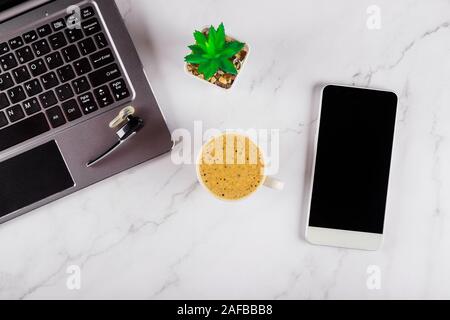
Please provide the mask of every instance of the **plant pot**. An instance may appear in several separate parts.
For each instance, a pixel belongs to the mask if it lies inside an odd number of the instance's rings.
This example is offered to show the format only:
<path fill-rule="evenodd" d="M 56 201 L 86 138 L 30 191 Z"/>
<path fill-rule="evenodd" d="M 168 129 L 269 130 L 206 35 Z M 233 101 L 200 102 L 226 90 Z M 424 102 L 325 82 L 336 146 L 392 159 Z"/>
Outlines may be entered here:
<path fill-rule="evenodd" d="M 229 60 L 233 62 L 238 72 L 237 75 L 227 73 L 220 70 L 209 80 L 205 80 L 202 74 L 199 74 L 197 70 L 198 66 L 199 65 L 188 63 L 185 64 L 185 71 L 189 74 L 200 80 L 205 83 L 209 83 L 226 90 L 231 89 L 235 83 L 248 57 L 249 53 L 249 45 L 245 44 L 244 48 L 238 53 Z M 236 39 L 230 36 L 226 36 L 226 42 L 236 41 Z M 206 35 L 208 35 L 208 28 L 205 28 L 201 31 Z"/>

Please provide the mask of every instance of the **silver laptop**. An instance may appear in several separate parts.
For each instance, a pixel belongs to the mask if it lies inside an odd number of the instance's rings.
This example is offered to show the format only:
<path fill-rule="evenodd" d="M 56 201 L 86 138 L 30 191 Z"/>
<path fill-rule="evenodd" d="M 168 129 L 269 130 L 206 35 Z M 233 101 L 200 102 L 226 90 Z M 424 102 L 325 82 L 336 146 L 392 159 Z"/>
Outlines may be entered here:
<path fill-rule="evenodd" d="M 114 1 L 110 0 L 81 1 L 67 0 L 32 0 L 28 1 L 2 0 L 0 4 L 0 224 L 31 210 L 77 191 L 129 168 L 170 151 L 173 146 L 170 133 L 148 82 L 144 69 Z M 136 113 L 124 117 L 122 123 L 113 130 L 108 124 L 126 107 L 132 105 Z"/>

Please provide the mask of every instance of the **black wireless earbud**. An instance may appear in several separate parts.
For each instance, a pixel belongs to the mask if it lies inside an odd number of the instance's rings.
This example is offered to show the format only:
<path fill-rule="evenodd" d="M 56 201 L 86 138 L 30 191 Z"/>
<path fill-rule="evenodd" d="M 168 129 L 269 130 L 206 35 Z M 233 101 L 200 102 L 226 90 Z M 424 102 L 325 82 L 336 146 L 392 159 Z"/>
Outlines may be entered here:
<path fill-rule="evenodd" d="M 103 153 L 93 160 L 89 161 L 86 165 L 87 167 L 91 167 L 101 162 L 117 149 L 123 144 L 139 132 L 144 126 L 144 121 L 140 118 L 134 115 L 135 111 L 133 107 L 127 107 L 121 111 L 117 117 L 110 123 L 110 127 L 113 128 L 123 125 L 116 133 L 118 141 Z"/>

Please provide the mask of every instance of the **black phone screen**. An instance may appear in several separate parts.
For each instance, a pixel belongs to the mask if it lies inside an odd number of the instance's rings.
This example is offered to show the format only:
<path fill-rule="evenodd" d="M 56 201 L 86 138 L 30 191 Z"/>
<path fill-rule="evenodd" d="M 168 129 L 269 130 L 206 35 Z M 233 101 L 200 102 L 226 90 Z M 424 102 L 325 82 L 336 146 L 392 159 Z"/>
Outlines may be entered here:
<path fill-rule="evenodd" d="M 10 8 L 18 5 L 24 2 L 29 1 L 27 0 L 0 0 L 0 12 L 6 10 Z"/>
<path fill-rule="evenodd" d="M 326 86 L 323 92 L 315 168 L 310 211 L 309 226 L 316 227 L 382 234 L 383 230 L 396 116 L 398 98 L 394 93 L 390 92 L 339 86 Z"/>

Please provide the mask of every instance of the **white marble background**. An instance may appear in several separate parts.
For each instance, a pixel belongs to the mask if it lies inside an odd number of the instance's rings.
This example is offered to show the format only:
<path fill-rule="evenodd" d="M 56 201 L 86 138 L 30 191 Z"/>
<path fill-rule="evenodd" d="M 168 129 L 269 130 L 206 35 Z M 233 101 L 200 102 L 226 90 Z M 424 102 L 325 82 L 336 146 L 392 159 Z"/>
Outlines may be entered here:
<path fill-rule="evenodd" d="M 117 298 L 160 299 L 309 299 L 450 298 L 450 160 L 450 0 L 415 1 L 317 0 L 300 1 L 280 0 L 223 1 L 213 0 L 116 0 L 130 30 L 171 129 L 182 127 L 192 129 L 194 120 L 203 120 L 207 127 L 230 128 L 279 128 L 281 132 L 281 166 L 279 177 L 286 181 L 286 190 L 280 194 L 266 189 L 239 203 L 225 203 L 214 199 L 198 186 L 193 166 L 175 167 L 168 156 L 146 164 L 0 226 L 0 298 L 15 299 L 61 298 L 66 299 Z M 392 89 L 400 94 L 400 103 L 384 247 L 377 253 L 311 246 L 303 240 L 301 225 L 309 127 L 314 123 L 312 87 L 319 82 L 335 82 Z M 234 89 L 228 93 L 199 82 L 184 73 L 183 61 L 193 28 L 225 22 L 228 32 L 251 46 L 250 58 Z M 368 30 L 366 8 L 374 3 L 382 9 L 382 30 Z M 82 273 L 81 290 L 69 291 L 66 286 L 69 265 L 80 265 Z M 378 265 L 381 271 L 381 290 L 369 290 L 366 285 L 369 265 Z"/>

